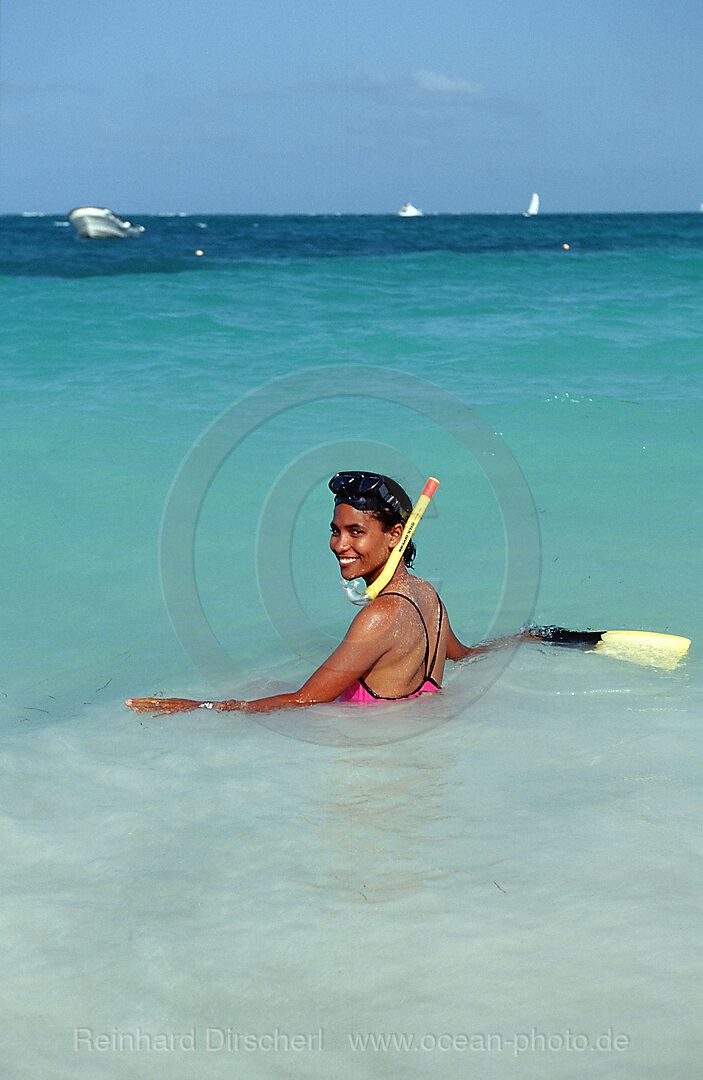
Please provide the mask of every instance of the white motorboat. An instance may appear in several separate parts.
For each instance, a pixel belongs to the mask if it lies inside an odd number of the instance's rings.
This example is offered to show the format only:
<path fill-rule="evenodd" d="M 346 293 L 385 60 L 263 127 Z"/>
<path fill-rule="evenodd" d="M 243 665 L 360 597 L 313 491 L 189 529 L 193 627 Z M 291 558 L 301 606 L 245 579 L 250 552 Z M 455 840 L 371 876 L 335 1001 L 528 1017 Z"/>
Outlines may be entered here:
<path fill-rule="evenodd" d="M 399 212 L 399 216 L 404 217 L 420 217 L 424 216 L 423 211 L 417 208 L 411 203 L 405 203 Z"/>
<path fill-rule="evenodd" d="M 67 216 L 69 222 L 76 230 L 79 236 L 87 238 L 106 238 L 139 235 L 145 231 L 144 226 L 133 224 L 120 218 L 107 208 L 86 206 L 73 209 Z"/>
<path fill-rule="evenodd" d="M 536 216 L 539 211 L 540 201 L 538 193 L 533 193 L 528 209 L 522 216 L 529 217 Z"/>

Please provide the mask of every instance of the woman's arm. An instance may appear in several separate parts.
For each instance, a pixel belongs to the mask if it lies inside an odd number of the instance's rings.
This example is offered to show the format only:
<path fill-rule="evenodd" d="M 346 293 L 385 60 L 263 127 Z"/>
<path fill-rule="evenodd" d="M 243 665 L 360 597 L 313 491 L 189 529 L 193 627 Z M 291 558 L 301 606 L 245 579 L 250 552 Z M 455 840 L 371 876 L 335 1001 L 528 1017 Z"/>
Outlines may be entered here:
<path fill-rule="evenodd" d="M 496 649 L 508 646 L 516 646 L 526 641 L 535 641 L 536 639 L 527 632 L 521 631 L 516 634 L 490 640 L 474 646 L 466 646 L 458 639 L 449 624 L 446 656 L 448 660 L 459 661 L 487 653 Z"/>
<path fill-rule="evenodd" d="M 334 701 L 352 683 L 366 674 L 389 649 L 389 614 L 385 605 L 376 602 L 358 612 L 343 640 L 330 656 L 310 677 L 297 692 L 281 694 L 246 702 L 223 702 L 220 706 L 224 712 L 232 709 L 250 712 L 266 712 L 278 709 L 301 707 Z"/>
<path fill-rule="evenodd" d="M 355 680 L 365 675 L 389 649 L 389 613 L 384 604 L 378 601 L 360 610 L 354 619 L 344 639 L 331 655 L 310 677 L 298 691 L 247 701 L 234 699 L 217 702 L 198 702 L 186 699 L 158 698 L 128 699 L 126 704 L 135 711 L 167 714 L 199 708 L 208 708 L 220 711 L 241 711 L 262 713 L 280 709 L 302 707 L 333 701 Z"/>
<path fill-rule="evenodd" d="M 450 626 L 447 641 L 446 659 L 454 661 L 459 661 L 488 652 L 491 647 L 487 644 L 472 646 L 467 646 L 460 642 Z"/>

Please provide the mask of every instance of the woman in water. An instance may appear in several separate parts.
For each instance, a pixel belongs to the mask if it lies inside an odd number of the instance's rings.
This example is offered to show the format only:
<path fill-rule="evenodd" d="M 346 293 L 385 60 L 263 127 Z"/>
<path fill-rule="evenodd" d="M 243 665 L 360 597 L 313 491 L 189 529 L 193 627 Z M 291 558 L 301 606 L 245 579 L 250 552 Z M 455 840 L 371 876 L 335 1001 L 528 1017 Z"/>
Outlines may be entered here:
<path fill-rule="evenodd" d="M 431 584 L 409 573 L 416 550 L 410 542 L 392 578 L 375 600 L 359 610 L 341 644 L 296 692 L 279 694 L 251 701 L 231 700 L 204 703 L 183 699 L 144 698 L 127 700 L 126 705 L 139 712 L 173 713 L 203 707 L 226 711 L 262 712 L 339 701 L 359 704 L 410 699 L 440 689 L 446 659 L 457 661 L 486 651 L 487 646 L 466 647 L 453 634 L 445 608 Z M 328 484 L 335 498 L 330 547 L 338 561 L 343 580 L 363 579 L 368 586 L 380 575 L 394 547 L 399 543 L 413 506 L 402 486 L 384 475 L 362 472 L 337 473 Z"/>

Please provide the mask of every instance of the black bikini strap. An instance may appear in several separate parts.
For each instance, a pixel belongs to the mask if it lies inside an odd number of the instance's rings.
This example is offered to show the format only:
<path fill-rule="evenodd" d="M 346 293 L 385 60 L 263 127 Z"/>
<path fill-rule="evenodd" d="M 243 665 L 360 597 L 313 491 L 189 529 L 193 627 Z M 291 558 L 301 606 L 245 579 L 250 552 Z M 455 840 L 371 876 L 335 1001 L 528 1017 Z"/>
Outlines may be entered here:
<path fill-rule="evenodd" d="M 425 677 L 425 681 L 430 677 L 435 665 L 441 633 L 443 610 L 443 604 L 438 596 L 439 606 L 439 615 L 437 636 L 431 664 L 428 666 L 430 646 L 429 636 L 426 624 L 420 608 L 408 595 L 397 592 L 383 592 L 381 596 L 398 596 L 408 601 L 416 610 L 420 618 L 425 633 L 426 645 L 424 663 Z"/>
<path fill-rule="evenodd" d="M 444 607 L 440 597 L 438 595 L 439 611 L 437 634 L 435 647 L 431 663 L 427 671 L 426 677 L 429 678 L 434 670 L 441 635 Z"/>

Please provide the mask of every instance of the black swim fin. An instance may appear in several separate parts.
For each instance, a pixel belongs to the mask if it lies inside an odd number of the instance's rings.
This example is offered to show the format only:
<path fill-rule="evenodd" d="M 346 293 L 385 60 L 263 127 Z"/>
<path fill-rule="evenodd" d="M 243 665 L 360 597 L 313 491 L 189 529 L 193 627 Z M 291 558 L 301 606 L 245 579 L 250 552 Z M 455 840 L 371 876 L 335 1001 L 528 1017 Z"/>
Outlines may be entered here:
<path fill-rule="evenodd" d="M 572 648 L 594 648 L 601 640 L 604 632 L 586 631 L 574 631 L 555 626 L 530 626 L 525 627 L 523 632 L 552 644 Z"/>

